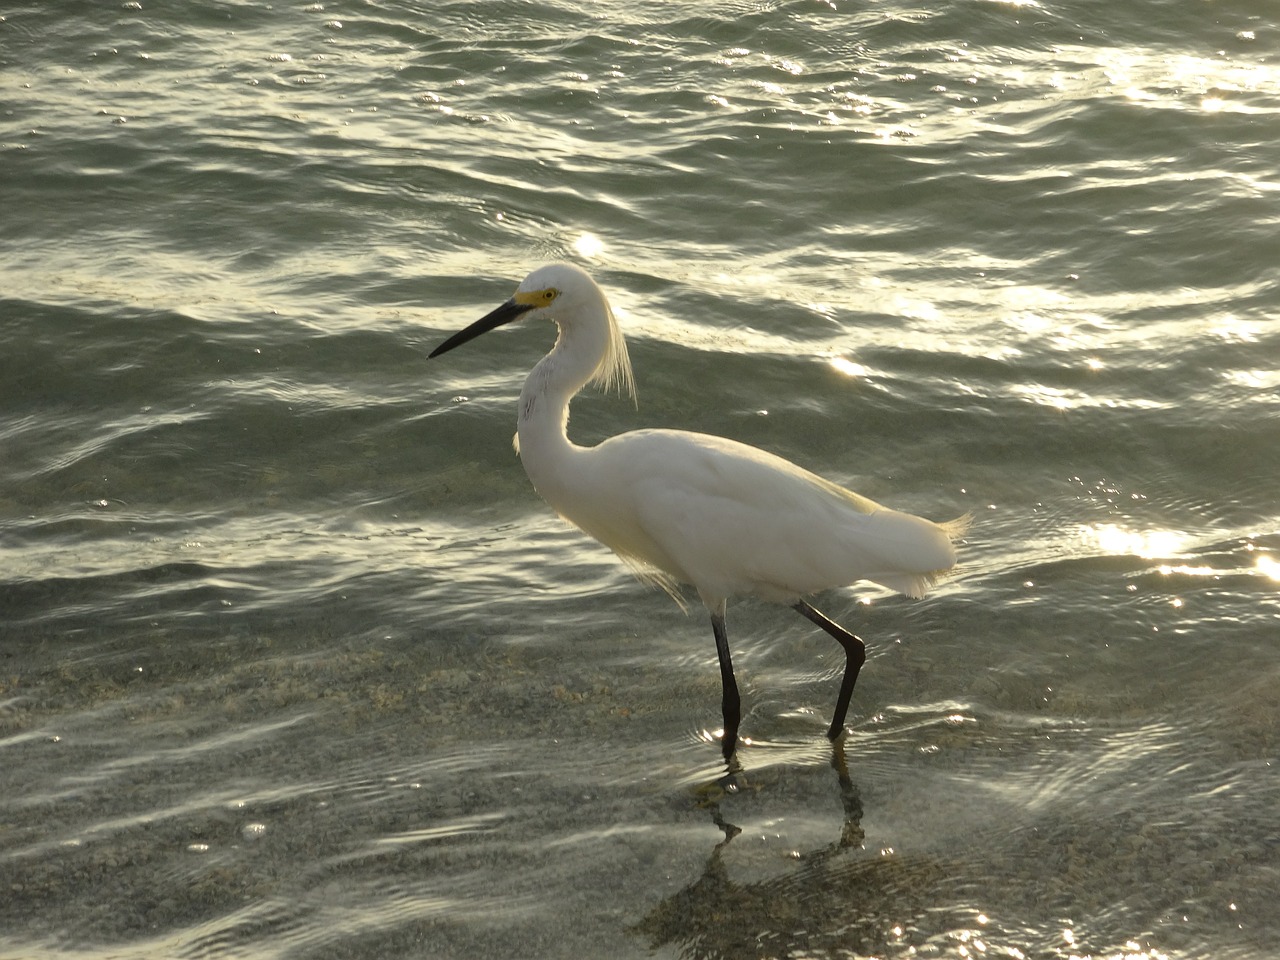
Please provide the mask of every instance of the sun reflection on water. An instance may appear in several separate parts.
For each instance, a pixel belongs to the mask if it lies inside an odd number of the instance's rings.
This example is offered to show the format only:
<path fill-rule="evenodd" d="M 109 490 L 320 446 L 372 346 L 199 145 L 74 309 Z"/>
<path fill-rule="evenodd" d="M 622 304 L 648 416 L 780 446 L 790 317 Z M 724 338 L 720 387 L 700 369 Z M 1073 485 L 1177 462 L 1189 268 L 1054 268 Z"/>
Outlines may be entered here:
<path fill-rule="evenodd" d="M 829 359 L 828 364 L 836 371 L 846 376 L 853 378 L 860 378 L 865 377 L 869 374 L 869 370 L 863 365 L 855 362 L 844 357 L 837 356 Z"/>
<path fill-rule="evenodd" d="M 1280 582 L 1280 561 L 1277 561 L 1271 554 L 1263 554 L 1258 557 L 1255 563 L 1255 566 L 1259 573 L 1273 580 Z"/>
<path fill-rule="evenodd" d="M 601 255 L 605 248 L 604 242 L 595 234 L 588 232 L 584 232 L 573 241 L 573 247 L 580 256 L 587 259 L 593 259 Z"/>
<path fill-rule="evenodd" d="M 1145 55 L 1128 50 L 1117 50 L 1102 58 L 1100 64 L 1107 79 L 1131 101 L 1167 105 L 1193 104 L 1209 114 L 1225 111 L 1256 112 L 1270 109 L 1246 97 L 1260 93 L 1276 84 L 1276 68 L 1269 64 L 1225 57 Z"/>
<path fill-rule="evenodd" d="M 1168 530 L 1132 530 L 1115 523 L 1087 524 L 1081 531 L 1082 539 L 1110 555 L 1133 555 L 1146 559 L 1174 556 L 1181 552 L 1186 539 L 1180 532 Z"/>

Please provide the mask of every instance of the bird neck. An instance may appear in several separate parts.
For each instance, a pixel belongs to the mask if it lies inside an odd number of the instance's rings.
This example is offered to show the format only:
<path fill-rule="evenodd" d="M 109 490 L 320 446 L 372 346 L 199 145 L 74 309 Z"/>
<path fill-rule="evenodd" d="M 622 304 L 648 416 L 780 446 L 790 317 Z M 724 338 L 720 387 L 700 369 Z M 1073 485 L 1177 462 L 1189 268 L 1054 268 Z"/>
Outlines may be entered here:
<path fill-rule="evenodd" d="M 519 401 L 517 432 L 521 456 L 525 459 L 532 453 L 570 443 L 567 436 L 567 425 L 569 413 L 569 402 L 580 387 L 568 384 L 556 375 L 553 352 L 539 362 L 527 377 Z"/>
<path fill-rule="evenodd" d="M 536 489 L 546 498 L 551 499 L 554 489 L 564 484 L 568 474 L 567 462 L 579 448 L 566 436 L 570 401 L 591 378 L 605 350 L 605 341 L 591 330 L 575 329 L 569 334 L 562 328 L 555 346 L 530 372 L 521 391 L 518 414 L 517 449 L 526 470 Z"/>

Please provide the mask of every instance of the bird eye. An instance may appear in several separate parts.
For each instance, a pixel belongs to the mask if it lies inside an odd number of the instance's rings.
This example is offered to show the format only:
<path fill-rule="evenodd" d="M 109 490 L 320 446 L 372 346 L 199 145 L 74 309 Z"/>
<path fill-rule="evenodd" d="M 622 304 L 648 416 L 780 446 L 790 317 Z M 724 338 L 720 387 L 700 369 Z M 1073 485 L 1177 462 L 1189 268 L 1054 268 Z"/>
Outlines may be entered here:
<path fill-rule="evenodd" d="M 557 295 L 557 291 L 553 289 L 548 289 L 543 292 L 543 299 L 549 303 L 555 299 Z"/>

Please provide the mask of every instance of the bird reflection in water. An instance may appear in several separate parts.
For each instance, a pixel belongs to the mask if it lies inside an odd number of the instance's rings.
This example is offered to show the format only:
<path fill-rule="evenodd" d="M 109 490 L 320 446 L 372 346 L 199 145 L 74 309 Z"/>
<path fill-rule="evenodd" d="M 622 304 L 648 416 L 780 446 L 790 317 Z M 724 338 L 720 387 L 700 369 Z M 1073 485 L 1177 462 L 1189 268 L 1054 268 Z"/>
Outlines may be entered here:
<path fill-rule="evenodd" d="M 724 859 L 725 851 L 742 830 L 723 818 L 719 797 L 738 780 L 736 771 L 703 792 L 704 806 L 725 836 L 714 847 L 700 878 L 655 906 L 632 930 L 650 941 L 651 950 L 674 945 L 682 957 L 727 960 L 752 957 L 883 955 L 903 952 L 928 940 L 945 918 L 938 916 L 937 904 L 951 900 L 941 890 L 955 882 L 939 862 L 923 857 L 863 854 L 862 802 L 847 769 L 842 742 L 834 743 L 831 763 L 839 782 L 844 814 L 838 839 L 824 847 L 798 855 L 799 866 L 791 872 L 754 883 L 735 883 Z"/>

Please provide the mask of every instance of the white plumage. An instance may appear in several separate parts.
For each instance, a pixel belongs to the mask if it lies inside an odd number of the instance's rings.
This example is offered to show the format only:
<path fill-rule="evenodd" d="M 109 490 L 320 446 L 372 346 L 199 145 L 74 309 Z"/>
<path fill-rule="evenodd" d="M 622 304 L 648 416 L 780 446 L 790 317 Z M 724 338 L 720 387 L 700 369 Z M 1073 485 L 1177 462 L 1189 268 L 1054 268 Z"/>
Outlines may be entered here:
<path fill-rule="evenodd" d="M 660 584 L 676 597 L 678 584 L 692 585 L 711 614 L 724 684 L 724 753 L 727 759 L 735 750 L 740 707 L 723 623 L 729 597 L 749 594 L 792 606 L 829 632 L 847 650 L 846 672 L 828 736 L 838 738 L 864 652 L 862 641 L 812 608 L 804 598 L 819 591 L 867 580 L 917 598 L 956 562 L 953 540 L 963 532 L 968 518 L 940 524 L 882 506 L 763 450 L 723 438 L 676 430 L 638 430 L 615 436 L 594 447 L 577 446 L 567 436 L 569 401 L 590 381 L 634 395 L 634 384 L 624 338 L 600 289 L 586 272 L 570 264 L 550 264 L 530 273 L 509 301 L 434 349 L 432 358 L 519 316 L 536 315 L 552 318 L 560 328 L 556 345 L 527 376 L 520 398 L 516 447 L 534 488 L 558 514 L 616 552 L 643 577 Z"/>

